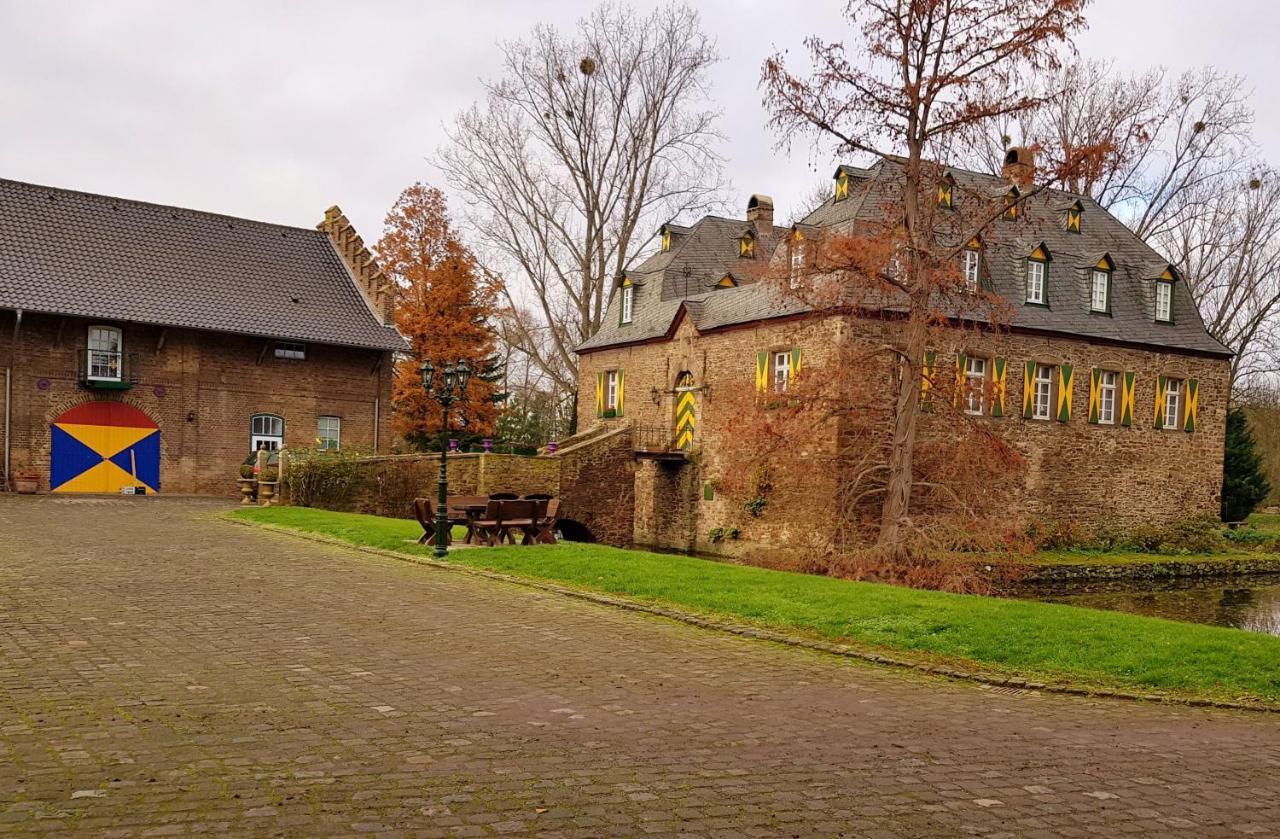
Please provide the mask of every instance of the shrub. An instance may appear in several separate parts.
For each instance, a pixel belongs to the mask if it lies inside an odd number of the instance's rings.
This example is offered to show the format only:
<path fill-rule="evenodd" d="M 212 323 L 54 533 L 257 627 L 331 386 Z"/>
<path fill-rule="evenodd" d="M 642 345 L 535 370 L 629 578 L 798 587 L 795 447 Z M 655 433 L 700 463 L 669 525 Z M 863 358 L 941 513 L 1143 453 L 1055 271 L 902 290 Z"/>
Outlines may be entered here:
<path fill-rule="evenodd" d="M 278 472 L 278 468 L 272 467 L 264 467 L 259 474 L 259 482 L 268 482 L 268 483 L 277 481 L 279 476 Z"/>
<path fill-rule="evenodd" d="M 251 464 L 242 464 L 239 468 L 239 476 L 243 479 L 254 479 L 254 466 Z"/>
<path fill-rule="evenodd" d="M 345 509 L 361 479 L 359 455 L 349 450 L 328 450 L 324 451 L 291 451 L 286 483 L 292 503 L 296 505 L 329 509 Z"/>
<path fill-rule="evenodd" d="M 1245 520 L 1267 496 L 1271 488 L 1262 468 L 1262 459 L 1257 450 L 1244 410 L 1234 409 L 1227 414 L 1221 520 L 1232 522 Z"/>

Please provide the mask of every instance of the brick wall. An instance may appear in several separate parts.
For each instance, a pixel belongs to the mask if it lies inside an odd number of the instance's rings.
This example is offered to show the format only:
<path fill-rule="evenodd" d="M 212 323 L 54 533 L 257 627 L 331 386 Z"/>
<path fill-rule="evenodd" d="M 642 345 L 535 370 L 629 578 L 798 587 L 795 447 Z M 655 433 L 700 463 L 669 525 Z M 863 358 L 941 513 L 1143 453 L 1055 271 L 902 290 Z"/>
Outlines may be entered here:
<path fill-rule="evenodd" d="M 955 330 L 936 349 L 941 373 L 949 376 L 957 352 L 1009 359 L 1005 416 L 979 418 L 1019 450 L 1028 461 L 1024 479 L 1009 495 L 1009 510 L 1024 521 L 1039 518 L 1093 525 L 1170 520 L 1218 511 L 1229 372 L 1225 360 L 1167 352 L 1158 352 L 1064 338 L 1022 334 L 993 337 Z M 645 465 L 636 473 L 636 542 L 675 547 L 684 537 L 671 530 L 692 533 L 692 549 L 743 555 L 761 545 L 797 547 L 812 537 L 814 517 L 831 516 L 837 476 L 815 473 L 805 491 L 793 498 L 770 498 L 768 511 L 758 519 L 749 517 L 715 490 L 723 468 L 718 455 L 719 441 L 739 425 L 729 393 L 753 392 L 757 352 L 802 347 L 805 371 L 812 376 L 835 359 L 842 342 L 894 341 L 896 324 L 831 316 L 763 322 L 699 335 L 686 320 L 669 340 L 587 353 L 580 360 L 579 427 L 625 423 L 672 428 L 675 410 L 673 386 L 680 371 L 691 371 L 698 386 L 698 453 L 693 502 L 684 488 L 677 504 L 692 512 L 692 524 L 676 524 L 670 509 L 678 485 Z M 1074 365 L 1073 416 L 1069 422 L 1026 420 L 1021 415 L 1024 361 Z M 1136 408 L 1132 427 L 1092 425 L 1086 421 L 1091 367 L 1137 372 Z M 1199 379 L 1199 423 L 1195 434 L 1153 428 L 1156 376 Z M 596 372 L 613 369 L 625 370 L 624 417 L 617 419 L 598 419 L 595 409 Z M 712 527 L 741 526 L 742 541 L 713 544 L 707 538 Z M 885 381 L 888 396 L 890 377 L 887 367 L 866 373 Z M 931 433 L 927 419 L 921 433 Z"/>
<path fill-rule="evenodd" d="M 560 451 L 551 461 L 560 464 L 560 490 L 562 517 L 581 526 L 566 530 L 566 536 L 585 538 L 587 533 L 593 541 L 619 546 L 630 546 L 633 542 L 634 520 L 636 505 L 635 461 L 633 454 L 633 439 L 628 425 L 621 425 L 605 435 L 589 439 Z"/>
<path fill-rule="evenodd" d="M 41 472 L 42 488 L 47 489 L 50 463 L 50 424 L 65 410 L 93 399 L 116 399 L 136 407 L 156 421 L 161 430 L 161 492 L 234 494 L 237 467 L 249 452 L 250 418 L 254 413 L 274 413 L 284 418 L 285 446 L 313 446 L 319 415 L 340 416 L 342 446 L 375 449 L 387 450 L 391 444 L 390 405 L 391 366 L 388 354 L 379 351 L 308 344 L 306 360 L 293 361 L 274 358 L 274 341 L 233 335 L 137 325 L 123 325 L 124 354 L 137 357 L 137 384 L 127 391 L 99 392 L 82 389 L 77 382 L 77 352 L 85 347 L 89 320 L 26 313 L 14 353 L 12 448 L 15 466 L 30 465 Z M 0 311 L 0 358 L 8 358 L 15 314 Z"/>

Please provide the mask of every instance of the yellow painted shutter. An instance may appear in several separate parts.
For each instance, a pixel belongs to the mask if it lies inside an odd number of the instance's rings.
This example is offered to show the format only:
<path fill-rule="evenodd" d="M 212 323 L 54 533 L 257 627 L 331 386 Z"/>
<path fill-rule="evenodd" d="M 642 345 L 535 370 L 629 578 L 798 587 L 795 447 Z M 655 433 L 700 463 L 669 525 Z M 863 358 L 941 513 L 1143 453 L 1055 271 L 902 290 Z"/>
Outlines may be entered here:
<path fill-rule="evenodd" d="M 1154 411 L 1153 421 L 1156 429 L 1163 429 L 1164 425 L 1164 412 L 1166 405 L 1166 377 L 1162 375 L 1157 377 L 1157 385 L 1155 390 Z"/>
<path fill-rule="evenodd" d="M 1025 365 L 1025 369 L 1023 391 L 1023 416 L 1026 418 L 1032 418 L 1034 413 L 1034 381 L 1036 366 L 1036 361 L 1028 361 Z"/>
<path fill-rule="evenodd" d="M 1132 425 L 1135 410 L 1136 372 L 1128 371 L 1123 374 L 1121 399 L 1120 420 L 1122 426 L 1127 427 Z"/>
<path fill-rule="evenodd" d="M 936 352 L 928 349 L 925 353 L 923 362 L 921 386 L 921 402 L 927 408 L 931 403 L 932 398 L 931 393 L 934 384 L 934 380 L 936 364 Z"/>
<path fill-rule="evenodd" d="M 1187 379 L 1186 416 L 1184 428 L 1186 432 L 1190 433 L 1196 431 L 1196 424 L 1198 420 L 1198 379 Z"/>
<path fill-rule="evenodd" d="M 596 378 L 596 387 L 595 396 L 597 417 L 603 417 L 604 413 L 605 389 L 605 372 L 598 372 Z"/>
<path fill-rule="evenodd" d="M 802 367 L 802 351 L 798 348 L 793 348 L 791 351 L 791 376 L 797 376 L 801 373 Z"/>
<path fill-rule="evenodd" d="M 1092 424 L 1098 424 L 1100 420 L 1101 386 L 1100 387 L 1102 371 L 1098 368 L 1091 368 L 1088 410 L 1088 422 Z"/>
<path fill-rule="evenodd" d="M 991 417 L 1003 417 L 1006 392 L 1007 359 L 998 357 L 993 361 L 993 386 L 991 410 Z"/>
<path fill-rule="evenodd" d="M 766 393 L 769 389 L 769 352 L 760 352 L 757 354 L 756 367 L 756 389 L 758 393 Z"/>
<path fill-rule="evenodd" d="M 953 406 L 959 407 L 963 398 L 965 389 L 965 376 L 967 360 L 967 356 L 963 353 L 959 353 L 956 358 L 955 369 L 955 383 L 953 391 Z"/>
<path fill-rule="evenodd" d="M 616 408 L 615 415 L 619 417 L 623 416 L 624 402 L 624 370 L 620 368 L 617 372 L 617 381 Z"/>
<path fill-rule="evenodd" d="M 1070 422 L 1073 398 L 1073 366 L 1065 363 L 1058 366 L 1059 378 L 1059 383 L 1057 405 L 1057 419 L 1061 422 Z"/>

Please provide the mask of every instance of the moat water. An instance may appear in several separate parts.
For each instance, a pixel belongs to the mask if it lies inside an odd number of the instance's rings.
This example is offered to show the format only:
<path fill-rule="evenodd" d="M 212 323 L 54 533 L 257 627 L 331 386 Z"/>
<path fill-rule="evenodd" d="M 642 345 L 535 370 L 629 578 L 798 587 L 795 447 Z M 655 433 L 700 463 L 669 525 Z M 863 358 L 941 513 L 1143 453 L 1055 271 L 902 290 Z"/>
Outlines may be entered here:
<path fill-rule="evenodd" d="M 1260 575 L 1162 583 L 1144 582 L 1139 588 L 1133 583 L 1104 583 L 1066 589 L 1045 589 L 1020 593 L 1018 597 L 1098 609 L 1121 611 L 1188 622 L 1227 627 L 1280 636 L 1280 575 Z"/>

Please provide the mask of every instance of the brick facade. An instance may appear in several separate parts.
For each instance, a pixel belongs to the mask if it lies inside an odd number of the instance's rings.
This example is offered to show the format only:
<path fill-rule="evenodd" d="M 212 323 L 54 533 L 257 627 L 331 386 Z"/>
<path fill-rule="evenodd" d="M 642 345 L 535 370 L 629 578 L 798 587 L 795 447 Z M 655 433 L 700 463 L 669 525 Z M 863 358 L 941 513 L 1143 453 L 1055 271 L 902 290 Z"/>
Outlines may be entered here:
<path fill-rule="evenodd" d="M 1024 520 L 1041 519 L 1092 526 L 1110 523 L 1161 522 L 1218 511 L 1229 378 L 1227 361 L 1221 357 L 1134 348 L 1115 343 L 1022 333 L 987 337 L 957 330 L 937 349 L 939 370 L 948 376 L 957 354 L 1008 359 L 1004 416 L 974 418 L 996 430 L 1026 458 L 1025 480 L 1009 496 L 1010 512 Z M 715 488 L 723 468 L 718 452 L 722 438 L 735 430 L 734 401 L 726 395 L 754 391 L 757 352 L 801 347 L 807 376 L 821 376 L 823 364 L 832 363 L 841 342 L 891 339 L 894 323 L 830 315 L 758 321 L 742 326 L 699 333 L 687 318 L 678 323 L 669 339 L 583 352 L 580 358 L 579 428 L 605 423 L 674 429 L 676 376 L 687 370 L 698 388 L 696 454 L 686 463 L 639 462 L 634 474 L 636 544 L 741 555 L 761 546 L 801 546 L 811 535 L 814 515 L 829 515 L 837 478 L 815 473 L 803 498 L 772 498 L 766 516 L 745 519 Z M 1024 419 L 1022 415 L 1024 361 L 1074 365 L 1073 413 L 1069 422 Z M 1136 399 L 1132 426 L 1088 423 L 1090 368 L 1136 372 Z M 1157 376 L 1199 380 L 1198 424 L 1194 433 L 1155 429 L 1153 419 Z M 624 370 L 624 409 L 622 418 L 598 418 L 595 391 L 598 372 Z M 742 525 L 742 541 L 713 543 L 707 536 L 713 528 Z M 866 371 L 888 383 L 891 375 L 886 369 Z"/>
<path fill-rule="evenodd" d="M 136 383 L 128 390 L 100 392 L 82 388 L 77 377 L 77 354 L 85 347 L 88 327 L 100 322 L 25 312 L 13 346 L 15 312 L 0 310 L 0 359 L 12 358 L 11 456 L 15 468 L 29 467 L 41 472 L 41 489 L 49 489 L 51 423 L 65 411 L 89 400 L 119 400 L 139 409 L 159 425 L 161 434 L 161 493 L 234 494 L 237 468 L 250 451 L 250 417 L 261 412 L 284 418 L 284 446 L 313 446 L 320 415 L 341 417 L 341 446 L 384 451 L 391 447 L 391 353 L 308 343 L 304 361 L 275 358 L 275 340 L 184 329 L 113 323 L 123 331 L 123 351 L 136 365 Z"/>

